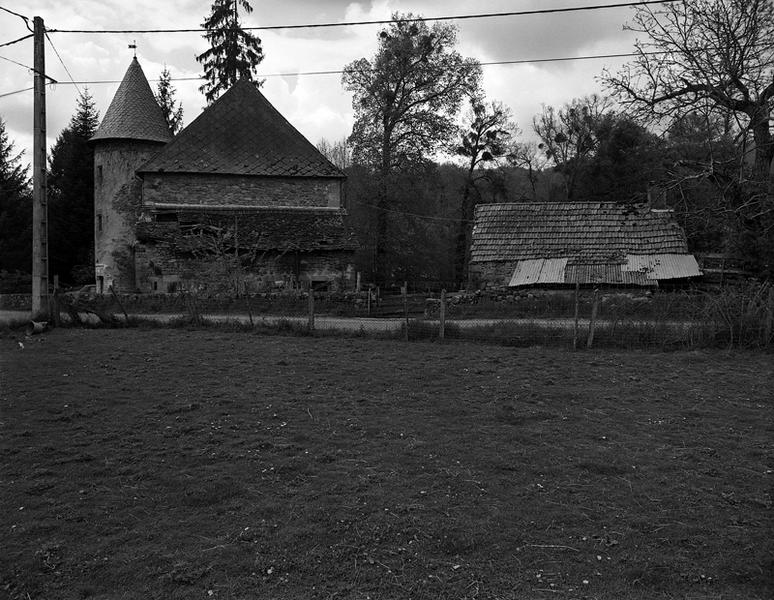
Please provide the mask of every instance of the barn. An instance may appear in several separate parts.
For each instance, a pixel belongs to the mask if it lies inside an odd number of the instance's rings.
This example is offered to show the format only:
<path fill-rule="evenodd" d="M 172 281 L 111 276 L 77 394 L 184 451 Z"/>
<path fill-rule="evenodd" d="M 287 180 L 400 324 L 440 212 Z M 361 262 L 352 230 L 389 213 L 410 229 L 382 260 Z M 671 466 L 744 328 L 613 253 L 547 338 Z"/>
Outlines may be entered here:
<path fill-rule="evenodd" d="M 688 250 L 685 233 L 667 210 L 653 210 L 647 206 L 612 202 L 564 202 L 560 203 L 503 203 L 478 205 L 475 212 L 470 255 L 470 270 L 473 281 L 481 287 L 558 287 L 588 285 L 653 288 L 667 284 L 685 282 L 701 275 L 696 259 Z"/>
<path fill-rule="evenodd" d="M 93 139 L 95 158 L 95 272 L 99 292 L 111 286 L 120 291 L 173 292 L 182 289 L 252 291 L 313 285 L 322 289 L 350 289 L 356 281 L 351 259 L 356 246 L 354 234 L 345 224 L 346 211 L 342 207 L 345 175 L 329 161 L 280 114 L 251 82 L 240 80 L 173 138 L 136 57 L 132 62 Z"/>

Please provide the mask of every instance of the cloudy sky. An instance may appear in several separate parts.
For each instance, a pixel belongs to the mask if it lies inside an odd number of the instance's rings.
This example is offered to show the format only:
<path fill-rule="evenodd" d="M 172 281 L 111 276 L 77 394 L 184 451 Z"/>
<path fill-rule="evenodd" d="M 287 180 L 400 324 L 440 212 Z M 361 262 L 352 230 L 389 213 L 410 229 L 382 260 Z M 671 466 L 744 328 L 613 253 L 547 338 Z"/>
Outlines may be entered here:
<path fill-rule="evenodd" d="M 379 25 L 259 31 L 265 55 L 258 74 L 266 79 L 262 92 L 310 141 L 343 139 L 350 134 L 353 120 L 350 95 L 342 88 L 340 74 L 303 75 L 311 71 L 339 71 L 350 61 L 375 54 Z M 88 88 L 103 116 L 119 83 L 102 83 L 122 78 L 133 56 L 127 46 L 136 39 L 138 59 L 153 88 L 161 70 L 166 64 L 175 79 L 200 77 L 201 69 L 194 57 L 208 47 L 201 33 L 82 34 L 58 32 L 49 35 L 62 63 L 49 43 L 46 47 L 46 72 L 60 83 L 47 89 L 47 127 L 49 149 L 74 112 L 78 93 L 63 65 L 78 84 L 79 89 Z M 621 26 L 632 17 L 632 8 L 615 8 L 583 12 L 458 20 L 458 51 L 483 63 L 630 52 L 634 37 Z M 427 17 L 477 14 L 617 3 L 621 0 L 378 0 L 354 2 L 345 0 L 251 0 L 254 12 L 243 19 L 245 27 L 341 22 L 388 19 L 393 12 L 410 12 Z M 0 6 L 29 17 L 42 16 L 48 29 L 109 29 L 198 28 L 209 11 L 209 0 L 0 0 Z M 588 60 L 483 66 L 484 86 L 488 99 L 501 101 L 510 107 L 525 139 L 531 137 L 531 121 L 543 104 L 560 105 L 576 97 L 601 90 L 595 78 L 605 66 L 615 70 L 625 59 Z M 32 86 L 32 72 L 7 60 L 0 60 L 0 113 L 18 150 L 25 150 L 25 162 L 31 162 L 32 118 L 32 91 L 3 95 Z M 177 97 L 182 103 L 186 125 L 200 113 L 206 102 L 198 90 L 199 81 L 176 81 Z M 0 10 L 0 44 L 28 34 L 22 19 Z M 31 66 L 34 45 L 31 39 L 0 49 L 0 57 Z"/>

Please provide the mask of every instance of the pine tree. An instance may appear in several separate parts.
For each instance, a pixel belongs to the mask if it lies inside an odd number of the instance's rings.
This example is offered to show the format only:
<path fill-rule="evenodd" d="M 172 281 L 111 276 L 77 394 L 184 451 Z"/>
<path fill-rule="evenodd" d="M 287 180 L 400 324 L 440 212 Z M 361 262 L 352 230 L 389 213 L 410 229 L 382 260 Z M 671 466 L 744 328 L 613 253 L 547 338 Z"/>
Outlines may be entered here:
<path fill-rule="evenodd" d="M 205 36 L 211 47 L 195 59 L 204 66 L 204 76 L 208 81 L 198 89 L 205 94 L 208 103 L 212 103 L 217 97 L 240 79 L 254 81 L 255 69 L 264 58 L 260 39 L 242 28 L 238 10 L 240 5 L 248 15 L 254 10 L 246 0 L 214 0 L 210 15 L 202 25 L 207 31 Z"/>
<path fill-rule="evenodd" d="M 63 282 L 78 283 L 87 283 L 93 278 L 94 196 L 93 148 L 88 142 L 99 125 L 99 116 L 92 98 L 87 89 L 78 100 L 76 112 L 68 125 L 60 134 L 51 152 L 48 177 L 49 211 L 49 258 L 51 275 L 58 275 Z"/>
<path fill-rule="evenodd" d="M 155 95 L 157 101 L 162 109 L 169 128 L 172 134 L 176 134 L 182 127 L 183 109 L 181 104 L 175 100 L 176 89 L 171 82 L 171 74 L 166 64 L 162 70 Z"/>
<path fill-rule="evenodd" d="M 4 121 L 0 117 L 0 269 L 12 271 L 30 272 L 32 260 L 32 198 L 29 184 L 28 167 L 21 164 L 22 153 L 15 153 L 14 144 L 9 140 Z"/>

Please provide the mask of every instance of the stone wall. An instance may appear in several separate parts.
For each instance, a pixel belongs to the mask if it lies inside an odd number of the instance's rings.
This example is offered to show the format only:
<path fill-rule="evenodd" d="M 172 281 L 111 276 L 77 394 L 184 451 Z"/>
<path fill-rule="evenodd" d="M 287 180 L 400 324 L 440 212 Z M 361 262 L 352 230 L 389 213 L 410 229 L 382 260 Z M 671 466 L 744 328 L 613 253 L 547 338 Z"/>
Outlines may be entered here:
<path fill-rule="evenodd" d="M 503 287 L 508 285 L 511 277 L 515 268 L 515 261 L 489 261 L 485 262 L 471 263 L 469 267 L 471 275 L 471 279 L 474 289 L 483 289 L 489 287 Z"/>
<path fill-rule="evenodd" d="M 136 281 L 138 291 L 150 293 L 173 293 L 183 290 L 212 293 L 234 293 L 257 292 L 275 289 L 305 288 L 310 281 L 319 289 L 325 286 L 332 291 L 347 291 L 355 288 L 356 278 L 351 252 L 341 251 L 290 253 L 267 252 L 250 261 L 244 257 L 239 265 L 232 254 L 202 257 L 178 256 L 164 243 L 137 244 L 135 249 Z"/>
<path fill-rule="evenodd" d="M 140 208 L 141 181 L 135 174 L 135 170 L 150 159 L 161 147 L 159 143 L 131 140 L 98 141 L 95 145 L 94 165 L 95 175 L 95 221 L 94 225 L 95 253 L 95 275 L 98 288 L 106 292 L 111 285 L 118 291 L 134 291 L 136 287 L 133 248 L 135 239 L 134 230 Z"/>
<path fill-rule="evenodd" d="M 143 174 L 143 202 L 195 204 L 244 205 L 274 207 L 340 207 L 343 180 L 331 178 L 293 177 L 264 177 L 233 175 L 185 174 L 179 173 L 154 173 Z"/>

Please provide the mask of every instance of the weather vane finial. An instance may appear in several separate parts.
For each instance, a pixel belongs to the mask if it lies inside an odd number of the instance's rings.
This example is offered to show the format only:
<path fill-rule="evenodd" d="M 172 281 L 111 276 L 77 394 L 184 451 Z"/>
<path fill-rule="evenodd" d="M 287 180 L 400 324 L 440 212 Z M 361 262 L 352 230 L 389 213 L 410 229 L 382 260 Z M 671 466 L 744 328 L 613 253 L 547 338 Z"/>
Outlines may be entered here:
<path fill-rule="evenodd" d="M 135 59 L 137 55 L 136 52 L 137 47 L 136 43 L 136 40 L 132 40 L 134 41 L 132 43 L 128 45 L 128 48 L 133 50 L 134 52 L 134 57 Z"/>

